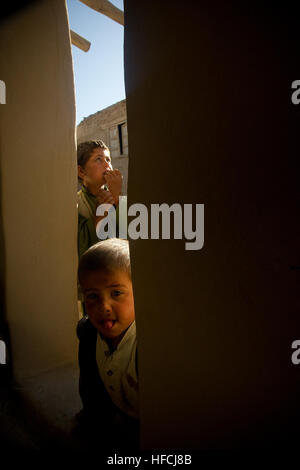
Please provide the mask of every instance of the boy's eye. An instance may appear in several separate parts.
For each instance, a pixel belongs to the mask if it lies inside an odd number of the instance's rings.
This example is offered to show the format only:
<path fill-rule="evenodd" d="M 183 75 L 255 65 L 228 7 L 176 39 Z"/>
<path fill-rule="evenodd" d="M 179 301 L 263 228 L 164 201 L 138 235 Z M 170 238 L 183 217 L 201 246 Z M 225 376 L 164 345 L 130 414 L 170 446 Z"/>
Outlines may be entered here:
<path fill-rule="evenodd" d="M 113 290 L 111 294 L 113 298 L 114 297 L 117 297 L 121 295 L 122 295 L 123 292 L 119 290 Z"/>
<path fill-rule="evenodd" d="M 95 293 L 90 293 L 86 295 L 85 298 L 87 300 L 93 300 L 97 298 L 97 294 Z"/>

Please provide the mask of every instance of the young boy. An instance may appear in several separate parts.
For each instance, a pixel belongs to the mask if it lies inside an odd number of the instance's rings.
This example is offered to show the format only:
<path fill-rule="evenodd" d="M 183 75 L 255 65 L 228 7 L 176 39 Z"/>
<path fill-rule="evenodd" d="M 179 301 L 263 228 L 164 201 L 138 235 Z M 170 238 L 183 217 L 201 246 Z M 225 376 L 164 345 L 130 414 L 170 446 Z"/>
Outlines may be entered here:
<path fill-rule="evenodd" d="M 96 216 L 96 210 L 99 205 L 103 203 L 114 204 L 117 209 L 122 188 L 122 176 L 119 170 L 113 170 L 109 150 L 102 140 L 96 141 L 87 141 L 79 144 L 77 148 L 78 176 L 83 188 L 78 192 L 78 253 L 79 257 L 91 246 L 99 241 L 96 232 L 96 225 L 104 218 Z"/>
<path fill-rule="evenodd" d="M 83 409 L 80 415 L 81 422 L 94 433 L 96 428 L 98 435 L 105 429 L 111 439 L 117 440 L 118 429 L 125 429 L 131 443 L 138 439 L 138 385 L 135 317 L 133 291 L 131 277 L 128 240 L 113 238 L 98 243 L 85 252 L 80 260 L 78 274 L 84 298 L 87 315 L 78 323 L 77 332 L 79 340 L 79 365 L 80 369 L 79 390 L 83 405 Z M 108 431 L 112 428 L 113 436 Z"/>

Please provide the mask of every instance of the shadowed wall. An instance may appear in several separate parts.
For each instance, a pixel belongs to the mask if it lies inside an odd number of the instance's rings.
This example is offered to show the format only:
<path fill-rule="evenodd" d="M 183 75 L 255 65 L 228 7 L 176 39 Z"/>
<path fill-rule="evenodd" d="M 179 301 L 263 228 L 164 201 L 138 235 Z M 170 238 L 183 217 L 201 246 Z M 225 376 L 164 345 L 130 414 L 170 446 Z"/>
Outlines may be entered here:
<path fill-rule="evenodd" d="M 141 393 L 142 448 L 205 449 L 291 445 L 298 434 L 296 425 L 299 418 L 299 371 L 291 362 L 291 342 L 299 336 L 299 302 L 297 290 L 299 259 L 296 255 L 299 235 L 296 169 L 298 160 L 297 139 L 300 109 L 291 104 L 291 83 L 300 76 L 298 55 L 299 45 L 295 15 L 288 7 L 273 6 L 271 11 L 255 3 L 236 6 L 233 2 L 157 1 L 126 0 L 125 5 L 125 69 L 130 157 L 128 186 L 129 204 L 145 203 L 150 211 L 150 203 L 205 203 L 205 244 L 201 251 L 184 251 L 184 240 L 131 240 L 131 250 L 137 320 Z"/>

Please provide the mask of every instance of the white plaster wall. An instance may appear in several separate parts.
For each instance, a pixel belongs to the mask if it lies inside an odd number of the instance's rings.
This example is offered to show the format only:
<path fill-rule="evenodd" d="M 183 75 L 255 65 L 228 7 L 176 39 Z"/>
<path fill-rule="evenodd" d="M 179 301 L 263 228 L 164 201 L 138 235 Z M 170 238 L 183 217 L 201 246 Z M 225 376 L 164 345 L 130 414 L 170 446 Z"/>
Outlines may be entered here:
<path fill-rule="evenodd" d="M 75 331 L 78 314 L 76 308 L 76 271 L 77 261 L 76 246 L 77 226 L 76 193 L 77 186 L 75 140 L 75 105 L 72 63 L 67 14 L 65 3 L 59 0 L 41 0 L 5 22 L 0 29 L 1 54 L 0 59 L 1 78 L 6 84 L 7 95 L 6 104 L 0 107 L 0 119 L 1 191 L 5 265 L 4 269 L 5 289 L 5 313 L 10 331 L 12 346 L 12 361 L 15 379 L 19 381 L 64 364 L 76 362 L 77 348 Z"/>

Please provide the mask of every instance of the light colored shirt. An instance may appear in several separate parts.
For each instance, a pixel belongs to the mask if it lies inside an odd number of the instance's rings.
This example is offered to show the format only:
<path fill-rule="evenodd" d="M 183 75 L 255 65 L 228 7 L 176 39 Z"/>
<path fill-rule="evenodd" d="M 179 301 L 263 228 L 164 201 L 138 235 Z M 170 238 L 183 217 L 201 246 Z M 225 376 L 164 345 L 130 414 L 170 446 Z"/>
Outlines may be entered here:
<path fill-rule="evenodd" d="M 114 404 L 126 414 L 134 418 L 139 418 L 138 387 L 138 380 L 136 368 L 136 348 L 137 344 L 136 337 L 136 325 L 134 321 L 130 326 L 115 350 L 111 353 L 105 340 L 98 333 L 96 349 L 96 358 L 99 372 L 104 385 L 110 396 Z"/>

